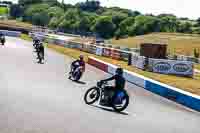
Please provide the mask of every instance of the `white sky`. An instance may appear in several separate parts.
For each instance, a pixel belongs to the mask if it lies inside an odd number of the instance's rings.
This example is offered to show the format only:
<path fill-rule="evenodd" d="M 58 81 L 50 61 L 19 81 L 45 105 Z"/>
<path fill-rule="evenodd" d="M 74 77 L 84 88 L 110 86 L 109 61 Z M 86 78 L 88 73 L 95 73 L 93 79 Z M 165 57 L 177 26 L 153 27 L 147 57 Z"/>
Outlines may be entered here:
<path fill-rule="evenodd" d="M 107 7 L 114 6 L 118 6 L 124 8 L 135 10 L 137 10 L 144 14 L 149 13 L 147 14 L 151 13 L 157 15 L 163 13 L 171 13 L 179 17 L 187 17 L 191 19 L 196 19 L 200 17 L 200 0 L 100 0 L 103 6 L 109 6 Z M 69 3 L 74 4 L 81 1 L 87 1 L 85 0 L 65 0 L 65 3 Z M 15 2 L 18 0 L 12 0 L 11 1 Z M 58 0 L 61 1 L 63 0 Z"/>

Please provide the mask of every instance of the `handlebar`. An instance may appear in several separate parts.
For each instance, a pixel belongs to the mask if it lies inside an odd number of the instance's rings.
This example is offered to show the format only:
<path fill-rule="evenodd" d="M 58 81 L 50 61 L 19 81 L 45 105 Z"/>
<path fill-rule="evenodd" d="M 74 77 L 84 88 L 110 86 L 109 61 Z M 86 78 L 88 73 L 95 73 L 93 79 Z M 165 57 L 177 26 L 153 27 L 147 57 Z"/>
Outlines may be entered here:
<path fill-rule="evenodd" d="M 107 85 L 109 83 L 105 81 L 101 82 L 103 81 L 99 81 L 98 83 L 97 81 L 97 86 L 102 87 L 102 85 Z"/>

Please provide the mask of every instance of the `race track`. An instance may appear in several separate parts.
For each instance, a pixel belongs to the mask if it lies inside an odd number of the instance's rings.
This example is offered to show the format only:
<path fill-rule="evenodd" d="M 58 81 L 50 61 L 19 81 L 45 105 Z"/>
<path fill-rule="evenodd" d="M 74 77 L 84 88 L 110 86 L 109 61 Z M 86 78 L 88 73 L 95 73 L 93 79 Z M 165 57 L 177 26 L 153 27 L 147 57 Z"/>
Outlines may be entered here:
<path fill-rule="evenodd" d="M 64 73 L 69 70 L 69 65 L 72 60 L 70 57 L 66 57 L 51 50 L 46 50 L 45 56 L 47 61 L 43 65 L 35 63 L 36 62 L 31 43 L 20 39 L 7 37 L 7 42 L 5 47 L 0 46 L 0 119 L 0 133 L 200 133 L 200 113 L 187 109 L 182 106 L 153 94 L 143 89 L 128 83 L 126 87 L 130 96 L 130 103 L 128 108 L 125 112 L 120 114 L 108 109 L 103 109 L 97 106 L 89 106 L 84 103 L 83 96 L 86 90 L 90 87 L 94 86 L 98 80 L 110 76 L 91 66 L 87 66 L 87 71 L 82 80 L 85 84 L 79 84 L 68 80 Z"/>

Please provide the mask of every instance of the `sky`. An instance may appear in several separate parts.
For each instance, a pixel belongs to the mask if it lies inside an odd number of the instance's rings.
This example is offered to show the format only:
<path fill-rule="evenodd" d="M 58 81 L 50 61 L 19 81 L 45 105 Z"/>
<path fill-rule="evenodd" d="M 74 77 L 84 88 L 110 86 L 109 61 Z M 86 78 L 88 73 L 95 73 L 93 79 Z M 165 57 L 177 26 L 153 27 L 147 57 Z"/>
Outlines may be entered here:
<path fill-rule="evenodd" d="M 98 0 L 101 2 L 102 6 L 112 7 L 113 6 L 118 6 L 118 7 L 130 9 L 139 11 L 144 14 L 148 14 L 153 13 L 151 14 L 157 15 L 163 13 L 171 13 L 177 16 L 178 17 L 187 17 L 191 19 L 196 19 L 200 17 L 200 0 Z M 87 1 L 85 0 L 65 0 L 65 4 L 66 3 L 74 4 L 81 1 Z M 9 0 L 15 2 L 19 0 Z M 57 1 L 61 1 L 63 0 L 59 0 Z"/>

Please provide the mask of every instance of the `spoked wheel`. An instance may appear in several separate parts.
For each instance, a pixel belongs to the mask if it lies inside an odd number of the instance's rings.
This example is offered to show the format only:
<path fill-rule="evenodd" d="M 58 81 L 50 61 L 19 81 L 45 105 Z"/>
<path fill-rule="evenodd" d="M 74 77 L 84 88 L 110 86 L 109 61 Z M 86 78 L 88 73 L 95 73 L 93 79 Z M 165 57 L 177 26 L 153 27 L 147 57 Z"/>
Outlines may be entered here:
<path fill-rule="evenodd" d="M 85 94 L 84 99 L 85 103 L 89 105 L 92 104 L 98 100 L 100 96 L 100 92 L 99 88 L 95 87 L 92 88 L 88 90 L 87 91 Z"/>
<path fill-rule="evenodd" d="M 126 109 L 129 103 L 129 97 L 126 91 L 122 91 L 121 93 L 120 91 L 121 97 L 119 98 L 116 94 L 112 99 L 111 105 L 112 107 L 115 111 L 120 112 Z"/>

